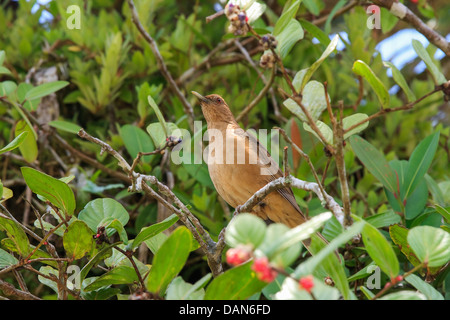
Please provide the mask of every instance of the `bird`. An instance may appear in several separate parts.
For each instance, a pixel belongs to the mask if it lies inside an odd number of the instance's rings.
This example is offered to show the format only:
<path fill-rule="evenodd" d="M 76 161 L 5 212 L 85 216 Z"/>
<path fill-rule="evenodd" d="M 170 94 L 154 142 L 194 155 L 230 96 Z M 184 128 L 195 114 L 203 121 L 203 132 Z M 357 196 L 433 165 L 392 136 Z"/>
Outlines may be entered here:
<path fill-rule="evenodd" d="M 257 138 L 242 129 L 235 119 L 227 103 L 220 95 L 214 94 L 203 96 L 196 91 L 192 91 L 199 101 L 201 106 L 202 112 L 207 123 L 207 128 L 210 135 L 209 146 L 213 145 L 208 154 L 214 158 L 207 160 L 209 174 L 218 193 L 228 204 L 234 208 L 244 204 L 252 195 L 272 181 L 284 176 L 278 165 L 269 153 Z M 281 223 L 291 228 L 298 226 L 307 220 L 295 199 L 292 189 L 288 187 L 284 187 L 268 194 L 265 198 L 252 208 L 251 213 L 263 219 L 267 224 L 274 223 Z M 215 139 L 222 139 L 221 145 Z"/>

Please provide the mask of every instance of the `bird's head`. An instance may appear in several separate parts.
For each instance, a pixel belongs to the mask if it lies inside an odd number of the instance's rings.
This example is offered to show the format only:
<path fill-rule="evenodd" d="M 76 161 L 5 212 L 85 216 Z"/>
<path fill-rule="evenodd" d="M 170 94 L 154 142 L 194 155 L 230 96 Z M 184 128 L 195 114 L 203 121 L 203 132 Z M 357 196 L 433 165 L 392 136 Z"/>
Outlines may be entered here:
<path fill-rule="evenodd" d="M 223 122 L 228 123 L 235 124 L 236 122 L 232 113 L 229 107 L 225 101 L 220 95 L 214 94 L 203 96 L 197 92 L 192 91 L 199 101 L 205 118 L 209 125 L 218 122 Z"/>

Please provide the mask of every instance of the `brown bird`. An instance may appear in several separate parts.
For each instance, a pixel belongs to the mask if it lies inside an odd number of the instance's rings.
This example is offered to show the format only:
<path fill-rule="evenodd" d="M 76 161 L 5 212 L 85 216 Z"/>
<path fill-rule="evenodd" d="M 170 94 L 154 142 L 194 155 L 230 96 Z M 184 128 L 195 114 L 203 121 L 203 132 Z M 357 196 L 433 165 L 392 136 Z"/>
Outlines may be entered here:
<path fill-rule="evenodd" d="M 266 149 L 256 138 L 242 129 L 237 122 L 224 99 L 215 93 L 205 97 L 196 92 L 192 91 L 200 102 L 203 114 L 207 122 L 208 134 L 210 135 L 209 154 L 216 162 L 208 158 L 208 167 L 211 179 L 219 195 L 230 205 L 235 208 L 243 204 L 257 191 L 272 181 L 283 176 L 282 171 Z M 305 217 L 300 209 L 290 188 L 283 188 L 269 194 L 257 205 L 252 209 L 252 213 L 268 222 L 282 223 L 292 228 L 306 221 Z"/>

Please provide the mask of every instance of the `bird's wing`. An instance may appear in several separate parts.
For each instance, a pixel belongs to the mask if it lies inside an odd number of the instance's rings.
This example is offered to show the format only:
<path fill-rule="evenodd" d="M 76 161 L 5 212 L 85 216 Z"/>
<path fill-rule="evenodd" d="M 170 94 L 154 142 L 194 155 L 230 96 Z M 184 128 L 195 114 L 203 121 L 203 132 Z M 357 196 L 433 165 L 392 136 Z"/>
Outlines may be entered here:
<path fill-rule="evenodd" d="M 235 131 L 235 134 L 243 136 L 249 141 L 249 147 L 253 152 L 257 152 L 258 157 L 258 161 L 265 166 L 272 168 L 271 173 L 265 176 L 267 177 L 266 184 L 279 178 L 283 176 L 282 172 L 278 165 L 267 150 L 259 141 L 259 140 L 252 135 L 246 132 L 241 128 L 240 128 Z M 290 188 L 283 188 L 276 191 L 291 204 L 298 212 L 302 214 L 302 213 L 295 199 L 293 192 Z"/>

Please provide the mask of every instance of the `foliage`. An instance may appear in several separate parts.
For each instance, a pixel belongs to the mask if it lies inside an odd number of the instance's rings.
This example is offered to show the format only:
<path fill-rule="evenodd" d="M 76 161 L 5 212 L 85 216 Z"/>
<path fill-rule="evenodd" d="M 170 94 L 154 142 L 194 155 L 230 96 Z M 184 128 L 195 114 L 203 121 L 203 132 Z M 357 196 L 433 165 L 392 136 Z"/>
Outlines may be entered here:
<path fill-rule="evenodd" d="M 0 3 L 0 160 L 2 164 L 0 187 L 0 295 L 6 295 L 2 285 L 8 281 L 18 289 L 10 297 L 21 298 L 27 293 L 43 299 L 243 299 L 449 299 L 450 295 L 450 157 L 448 100 L 450 96 L 448 66 L 434 58 L 436 47 L 413 40 L 411 46 L 419 57 L 401 69 L 383 58 L 375 45 L 403 27 L 391 12 L 382 7 L 382 30 L 367 29 L 368 14 L 360 4 L 347 8 L 342 0 L 325 10 L 325 1 L 279 0 L 264 4 L 256 1 L 230 1 L 246 9 L 248 23 L 237 24 L 230 14 L 215 17 L 206 24 L 205 18 L 214 13 L 214 1 L 134 1 L 140 22 L 151 37 L 156 50 L 136 27 L 129 1 L 52 1 L 33 10 L 36 1 L 19 0 L 16 6 Z M 281 127 L 298 147 L 309 156 L 313 170 L 289 142 L 281 141 L 279 148 L 289 147 L 287 160 L 291 175 L 320 184 L 344 209 L 348 221 L 343 226 L 313 193 L 293 188 L 297 202 L 310 219 L 292 230 L 281 224 L 266 225 L 261 219 L 247 213 L 237 214 L 219 199 L 204 162 L 173 163 L 171 156 L 178 144 L 184 147 L 183 159 L 195 159 L 194 148 L 201 143 L 205 125 L 194 125 L 186 106 L 194 106 L 195 121 L 203 118 L 192 91 L 222 94 L 237 117 L 252 100 L 254 105 L 239 121 L 244 129 Z M 204 256 L 212 242 L 220 243 L 225 228 L 225 247 L 214 253 L 223 260 L 224 271 L 216 276 Z M 444 31 L 450 27 L 429 5 L 420 7 L 421 19 L 435 19 Z M 81 8 L 81 28 L 69 29 L 69 4 Z M 111 146 L 110 150 L 76 136 L 81 128 Z M 133 165 L 133 169 L 154 178 L 138 181 L 112 151 Z M 421 75 L 414 74 L 412 67 L 422 61 L 427 68 Z M 54 17 L 42 23 L 39 18 L 45 9 Z M 205 233 L 212 239 L 210 243 L 200 241 L 193 229 L 206 239 Z M 58 78 L 47 81 L 40 71 Z M 26 280 L 29 293 L 18 286 Z M 198 226 L 187 212 L 198 218 Z M 162 182 L 168 190 L 151 181 Z M 337 49 L 341 41 L 346 49 Z"/>

